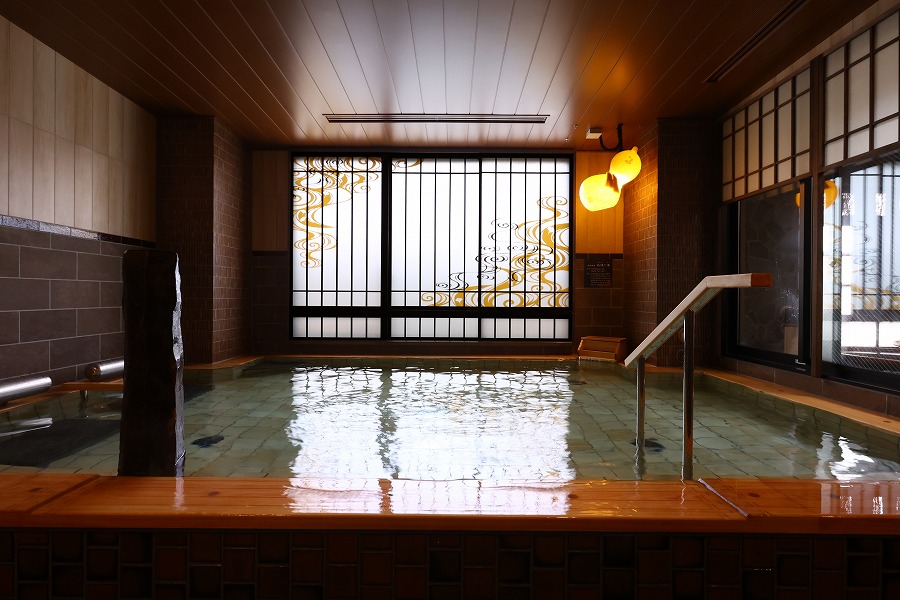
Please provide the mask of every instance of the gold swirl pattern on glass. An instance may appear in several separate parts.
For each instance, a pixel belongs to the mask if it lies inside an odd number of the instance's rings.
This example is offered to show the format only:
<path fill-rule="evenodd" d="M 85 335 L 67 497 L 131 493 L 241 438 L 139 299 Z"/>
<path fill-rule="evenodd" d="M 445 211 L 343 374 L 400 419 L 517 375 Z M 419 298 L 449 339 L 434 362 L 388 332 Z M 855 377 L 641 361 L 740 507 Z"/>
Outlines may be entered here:
<path fill-rule="evenodd" d="M 495 221 L 490 224 L 491 231 L 510 229 L 510 240 L 508 248 L 499 247 L 496 233 L 489 234 L 490 242 L 482 246 L 478 259 L 480 270 L 477 275 L 481 287 L 481 307 L 567 307 L 569 302 L 568 285 L 557 282 L 556 274 L 569 271 L 568 229 L 569 225 L 568 199 L 560 196 L 545 196 L 536 201 L 544 213 L 552 213 L 544 218 L 519 224 Z M 423 292 L 420 296 L 422 303 L 427 306 L 479 307 L 479 282 L 466 279 L 467 273 L 451 273 L 448 281 L 437 286 L 447 291 Z M 525 291 L 513 290 L 518 287 L 526 287 Z"/>
<path fill-rule="evenodd" d="M 328 223 L 327 215 L 337 216 L 334 209 L 338 203 L 350 202 L 354 194 L 368 192 L 371 182 L 380 177 L 381 159 L 368 157 L 307 157 L 294 159 L 294 167 L 292 225 L 294 232 L 294 246 L 301 251 L 301 266 L 312 269 L 321 267 L 324 252 L 336 248 L 337 242 L 334 223 Z"/>

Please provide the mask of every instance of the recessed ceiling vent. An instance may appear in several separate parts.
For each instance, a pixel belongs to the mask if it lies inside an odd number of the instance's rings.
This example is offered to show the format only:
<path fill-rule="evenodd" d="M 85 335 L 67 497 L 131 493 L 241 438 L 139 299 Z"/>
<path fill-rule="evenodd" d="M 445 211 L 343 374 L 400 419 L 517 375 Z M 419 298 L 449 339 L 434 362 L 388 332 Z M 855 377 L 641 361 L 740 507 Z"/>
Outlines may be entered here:
<path fill-rule="evenodd" d="M 331 123 L 545 123 L 549 115 L 537 114 L 474 114 L 470 113 L 462 114 L 432 113 L 377 113 L 375 114 L 326 114 L 322 115 Z"/>
<path fill-rule="evenodd" d="M 761 44 L 774 32 L 782 26 L 801 7 L 806 4 L 807 0 L 791 0 L 752 36 L 733 54 L 706 79 L 707 83 L 715 83 L 720 80 Z"/>

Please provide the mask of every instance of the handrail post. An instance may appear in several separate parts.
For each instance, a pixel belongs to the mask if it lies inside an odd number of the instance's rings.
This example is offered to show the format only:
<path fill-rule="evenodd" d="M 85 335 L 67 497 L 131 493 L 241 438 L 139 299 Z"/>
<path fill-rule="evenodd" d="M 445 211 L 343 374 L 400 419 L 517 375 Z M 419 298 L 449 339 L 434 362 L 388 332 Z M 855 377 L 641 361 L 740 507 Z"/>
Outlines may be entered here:
<path fill-rule="evenodd" d="M 694 380 L 694 311 L 689 309 L 684 313 L 684 363 L 683 386 L 683 439 L 682 480 L 693 480 L 693 446 Z"/>
<path fill-rule="evenodd" d="M 645 431 L 644 427 L 645 421 L 645 358 L 642 357 L 637 360 L 637 406 L 636 410 L 635 469 L 636 478 L 642 481 L 645 471 Z"/>

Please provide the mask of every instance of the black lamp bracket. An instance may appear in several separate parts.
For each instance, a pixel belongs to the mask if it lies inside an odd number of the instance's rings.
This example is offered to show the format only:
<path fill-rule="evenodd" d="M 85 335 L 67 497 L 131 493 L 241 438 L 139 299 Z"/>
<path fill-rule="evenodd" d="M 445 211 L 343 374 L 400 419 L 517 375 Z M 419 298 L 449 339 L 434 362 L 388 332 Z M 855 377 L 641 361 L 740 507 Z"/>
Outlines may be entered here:
<path fill-rule="evenodd" d="M 601 147 L 604 151 L 611 152 L 620 152 L 624 150 L 623 144 L 622 133 L 622 123 L 619 123 L 616 128 L 617 134 L 617 145 L 613 147 L 607 147 L 603 142 L 602 134 L 598 141 L 599 141 Z"/>

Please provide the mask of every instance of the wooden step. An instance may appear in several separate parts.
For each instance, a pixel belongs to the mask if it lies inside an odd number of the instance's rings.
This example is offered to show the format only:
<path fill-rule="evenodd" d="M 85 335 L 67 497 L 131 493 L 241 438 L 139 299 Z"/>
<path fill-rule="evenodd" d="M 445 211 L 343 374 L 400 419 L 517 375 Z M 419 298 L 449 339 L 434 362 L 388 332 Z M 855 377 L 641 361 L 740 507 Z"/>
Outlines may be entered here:
<path fill-rule="evenodd" d="M 583 336 L 578 348 L 578 355 L 588 357 L 616 362 L 621 362 L 624 358 L 626 354 L 626 339 L 618 337 L 596 336 Z"/>

